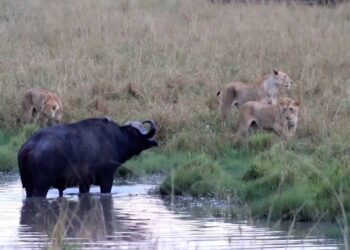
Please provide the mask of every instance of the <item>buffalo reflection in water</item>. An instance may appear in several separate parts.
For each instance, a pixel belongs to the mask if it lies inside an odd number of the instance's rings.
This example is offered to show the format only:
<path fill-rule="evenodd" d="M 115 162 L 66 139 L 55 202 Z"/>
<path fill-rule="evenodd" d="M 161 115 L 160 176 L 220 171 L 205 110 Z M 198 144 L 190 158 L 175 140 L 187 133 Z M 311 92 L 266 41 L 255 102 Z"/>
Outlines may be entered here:
<path fill-rule="evenodd" d="M 87 239 L 94 242 L 107 240 L 122 241 L 128 241 L 143 240 L 145 229 L 142 224 L 137 223 L 135 224 L 129 219 L 127 213 L 118 214 L 118 211 L 114 209 L 112 196 L 108 195 L 94 196 L 87 194 L 79 197 L 79 200 L 69 200 L 65 198 L 59 198 L 52 201 L 45 199 L 30 198 L 23 201 L 21 212 L 20 225 L 29 226 L 31 232 L 47 234 L 51 238 L 55 238 L 59 237 L 81 239 Z M 28 228 L 24 232 L 28 234 Z"/>

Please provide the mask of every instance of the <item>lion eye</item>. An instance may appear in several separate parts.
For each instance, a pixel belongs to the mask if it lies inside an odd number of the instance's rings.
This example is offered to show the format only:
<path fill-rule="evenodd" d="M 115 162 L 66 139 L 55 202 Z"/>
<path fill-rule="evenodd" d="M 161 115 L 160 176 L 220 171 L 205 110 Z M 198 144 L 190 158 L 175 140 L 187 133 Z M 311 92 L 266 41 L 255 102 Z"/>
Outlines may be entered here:
<path fill-rule="evenodd" d="M 289 108 L 289 110 L 293 112 L 295 110 L 293 108 Z"/>
<path fill-rule="evenodd" d="M 52 109 L 55 110 L 56 110 L 57 107 L 55 106 L 54 105 Z"/>

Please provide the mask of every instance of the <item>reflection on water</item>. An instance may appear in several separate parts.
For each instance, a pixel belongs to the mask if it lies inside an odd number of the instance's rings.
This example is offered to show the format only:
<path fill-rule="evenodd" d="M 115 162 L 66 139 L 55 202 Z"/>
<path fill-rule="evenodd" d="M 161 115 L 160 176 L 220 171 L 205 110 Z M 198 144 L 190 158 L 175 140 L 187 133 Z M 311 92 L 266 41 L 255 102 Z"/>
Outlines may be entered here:
<path fill-rule="evenodd" d="M 49 202 L 48 200 L 24 200 L 21 212 L 20 224 L 30 226 L 31 232 L 42 232 L 50 236 L 64 235 L 64 238 L 81 238 L 90 239 L 93 241 L 105 240 L 108 235 L 112 235 L 114 231 L 119 229 L 114 227 L 113 220 L 113 201 L 111 196 L 96 197 L 85 196 L 76 201 L 74 200 L 60 199 Z M 27 231 L 24 231 L 24 236 Z"/>
<path fill-rule="evenodd" d="M 64 198 L 57 198 L 57 192 L 53 190 L 49 191 L 48 199 L 25 199 L 18 176 L 13 176 L 0 186 L 0 249 L 38 248 L 67 245 L 79 248 L 94 249 L 237 249 L 301 249 L 334 249 L 338 247 L 336 242 L 315 236 L 304 239 L 288 234 L 282 230 L 272 230 L 267 228 L 250 225 L 246 221 L 236 222 L 212 217 L 206 206 L 198 206 L 191 202 L 184 200 L 179 201 L 175 204 L 161 200 L 158 196 L 147 194 L 152 185 L 135 185 L 115 186 L 112 190 L 112 195 L 98 195 L 99 188 L 92 188 L 93 194 L 79 197 L 77 189 L 67 189 Z"/>

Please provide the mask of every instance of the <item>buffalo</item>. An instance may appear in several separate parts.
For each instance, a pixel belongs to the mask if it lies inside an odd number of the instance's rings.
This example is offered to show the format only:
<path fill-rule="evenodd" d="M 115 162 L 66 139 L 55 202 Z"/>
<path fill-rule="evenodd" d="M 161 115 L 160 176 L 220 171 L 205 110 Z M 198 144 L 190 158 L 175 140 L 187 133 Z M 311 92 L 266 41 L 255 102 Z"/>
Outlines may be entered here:
<path fill-rule="evenodd" d="M 79 186 L 79 194 L 88 193 L 91 185 L 99 185 L 101 193 L 110 193 L 113 183 L 115 170 L 122 164 L 133 156 L 141 153 L 142 151 L 158 145 L 157 141 L 153 138 L 156 132 L 156 124 L 152 121 L 130 121 L 121 126 L 112 121 L 110 118 L 92 118 L 75 123 L 62 125 L 58 125 L 42 129 L 31 136 L 23 145 L 19 151 L 18 156 L 18 163 L 22 184 L 26 191 L 26 197 L 46 197 L 48 190 L 52 187 L 57 188 L 61 197 L 65 188 Z"/>

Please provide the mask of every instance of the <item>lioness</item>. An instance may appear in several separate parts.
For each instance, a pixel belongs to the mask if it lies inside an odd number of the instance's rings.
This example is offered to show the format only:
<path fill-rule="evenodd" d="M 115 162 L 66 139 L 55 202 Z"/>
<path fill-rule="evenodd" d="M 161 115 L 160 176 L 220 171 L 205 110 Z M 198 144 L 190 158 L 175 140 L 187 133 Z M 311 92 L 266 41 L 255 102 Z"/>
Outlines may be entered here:
<path fill-rule="evenodd" d="M 23 98 L 22 103 L 23 111 L 23 115 L 26 121 L 29 122 L 37 121 L 41 125 L 48 126 L 52 124 L 62 123 L 63 113 L 63 107 L 61 99 L 56 95 L 48 90 L 36 88 L 31 88 L 26 91 Z"/>
<path fill-rule="evenodd" d="M 289 89 L 293 82 L 287 74 L 279 70 L 275 69 L 271 74 L 267 75 L 260 81 L 255 84 L 248 84 L 241 82 L 233 82 L 226 85 L 223 91 L 218 91 L 217 94 L 220 104 L 219 108 L 220 110 L 221 119 L 225 120 L 232 105 L 234 105 L 239 108 L 243 104 L 249 101 L 257 101 L 268 104 L 276 104 L 280 88 L 282 86 Z"/>
<path fill-rule="evenodd" d="M 297 126 L 298 116 L 298 111 L 300 103 L 290 98 L 282 98 L 278 104 L 266 104 L 254 101 L 249 101 L 242 105 L 239 112 L 239 127 L 238 132 L 240 136 L 245 136 L 248 134 L 249 130 L 254 123 L 261 129 L 273 130 L 280 136 L 286 139 L 295 134 Z"/>

